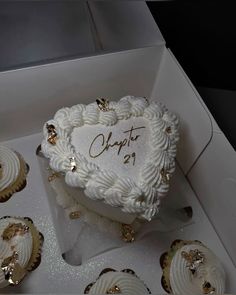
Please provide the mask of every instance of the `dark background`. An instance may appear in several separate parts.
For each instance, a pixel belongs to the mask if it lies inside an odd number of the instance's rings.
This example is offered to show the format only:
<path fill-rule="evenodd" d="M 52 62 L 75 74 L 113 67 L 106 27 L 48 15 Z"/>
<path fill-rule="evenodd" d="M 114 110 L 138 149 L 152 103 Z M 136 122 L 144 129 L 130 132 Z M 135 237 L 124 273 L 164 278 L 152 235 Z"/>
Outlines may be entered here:
<path fill-rule="evenodd" d="M 166 41 L 167 45 L 172 51 L 191 80 L 200 93 L 204 101 L 215 118 L 219 126 L 235 149 L 236 149 L 236 48 L 236 16 L 235 1 L 159 1 L 157 2 L 147 2 L 148 6 L 160 29 Z"/>
<path fill-rule="evenodd" d="M 225 89 L 236 90 L 236 77 L 235 73 L 236 67 L 236 1 L 194 1 L 196 2 L 188 1 L 181 2 L 177 1 L 173 1 L 163 2 L 159 1 L 157 2 L 147 2 L 149 8 L 159 27 L 167 43 L 190 78 L 194 85 L 200 85 L 206 87 L 220 88 Z"/>

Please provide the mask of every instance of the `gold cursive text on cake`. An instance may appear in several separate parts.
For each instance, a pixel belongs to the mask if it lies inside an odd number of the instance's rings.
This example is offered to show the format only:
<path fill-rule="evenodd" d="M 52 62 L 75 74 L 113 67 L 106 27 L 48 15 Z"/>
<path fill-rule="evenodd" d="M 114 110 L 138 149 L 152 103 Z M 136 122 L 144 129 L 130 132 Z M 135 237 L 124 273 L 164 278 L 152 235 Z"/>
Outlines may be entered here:
<path fill-rule="evenodd" d="M 127 146 L 128 147 L 130 146 L 131 142 L 133 142 L 137 141 L 140 136 L 139 134 L 135 134 L 136 131 L 145 128 L 147 128 L 143 126 L 134 128 L 132 125 L 131 129 L 122 132 L 127 136 L 121 140 L 113 140 L 112 137 L 113 133 L 111 132 L 110 131 L 107 137 L 102 133 L 98 134 L 93 140 L 89 148 L 89 153 L 90 157 L 95 158 L 99 157 L 101 155 L 106 151 L 107 151 L 112 148 L 118 148 L 117 151 L 117 155 L 119 155 L 123 147 Z M 95 146 L 98 151 L 94 152 Z"/>

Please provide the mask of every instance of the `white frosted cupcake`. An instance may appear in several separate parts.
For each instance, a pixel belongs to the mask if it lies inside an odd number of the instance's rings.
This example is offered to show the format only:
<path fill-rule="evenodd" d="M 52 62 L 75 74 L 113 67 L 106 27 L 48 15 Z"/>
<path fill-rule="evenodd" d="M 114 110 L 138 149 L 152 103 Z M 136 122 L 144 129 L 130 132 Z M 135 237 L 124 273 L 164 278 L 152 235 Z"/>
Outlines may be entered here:
<path fill-rule="evenodd" d="M 17 285 L 20 283 L 27 273 L 35 269 L 40 264 L 41 258 L 41 250 L 43 242 L 43 236 L 36 228 L 33 224 L 32 220 L 28 218 L 10 217 L 4 217 L 0 219 L 0 267 L 1 265 L 0 274 L 0 288 L 3 288 L 9 285 Z"/>
<path fill-rule="evenodd" d="M 116 271 L 113 269 L 108 268 L 103 270 L 96 281 L 96 282 L 89 284 L 85 289 L 84 294 L 124 294 L 131 295 L 152 294 L 148 288 L 136 275 L 133 270 L 127 269 L 120 271 Z"/>
<path fill-rule="evenodd" d="M 145 220 L 149 221 L 158 214 L 161 200 L 168 192 L 170 179 L 175 169 L 176 144 L 179 138 L 177 117 L 163 105 L 154 101 L 150 103 L 147 99 L 140 97 L 126 96 L 117 101 L 109 101 L 102 99 L 87 105 L 78 104 L 69 108 L 63 108 L 57 111 L 53 119 L 48 121 L 44 126 L 44 138 L 41 146 L 43 155 L 49 159 L 49 166 L 56 173 L 63 175 L 63 187 L 67 192 L 63 195 L 61 189 L 56 189 L 57 185 L 54 181 L 54 188 L 60 195 L 60 201 L 64 204 L 73 204 L 73 200 L 68 202 L 69 194 L 83 209 L 82 214 L 85 210 L 94 212 L 113 221 L 125 224 L 131 224 L 136 220 Z M 80 211 L 79 207 L 75 210 Z"/>
<path fill-rule="evenodd" d="M 160 259 L 160 263 L 163 270 L 162 285 L 166 292 L 173 294 L 189 295 L 190 294 L 194 295 L 205 294 L 224 294 L 225 286 L 225 272 L 219 260 L 214 253 L 200 242 L 198 241 L 187 241 L 177 240 L 172 243 L 170 251 L 163 254 Z"/>
<path fill-rule="evenodd" d="M 4 202 L 8 200 L 14 193 L 20 191 L 25 187 L 26 183 L 26 178 L 28 170 L 28 166 L 20 154 L 12 150 L 5 146 L 0 145 L 0 202 Z"/>

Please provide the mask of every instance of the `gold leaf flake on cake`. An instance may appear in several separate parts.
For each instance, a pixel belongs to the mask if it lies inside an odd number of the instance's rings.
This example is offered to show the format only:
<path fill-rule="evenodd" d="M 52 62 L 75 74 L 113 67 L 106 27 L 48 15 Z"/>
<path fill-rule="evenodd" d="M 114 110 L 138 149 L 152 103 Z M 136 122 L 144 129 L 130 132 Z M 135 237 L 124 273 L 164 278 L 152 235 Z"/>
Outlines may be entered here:
<path fill-rule="evenodd" d="M 215 294 L 215 290 L 216 291 L 214 287 L 209 283 L 211 282 L 204 281 L 202 288 L 203 294 Z"/>
<path fill-rule="evenodd" d="M 135 239 L 135 232 L 131 225 L 127 224 L 122 224 L 121 227 L 122 238 L 125 242 L 129 242 L 129 243 L 134 241 Z"/>
<path fill-rule="evenodd" d="M 113 109 L 109 108 L 109 100 L 102 98 L 99 99 L 96 100 L 96 101 L 99 109 L 104 112 L 110 111 Z"/>
<path fill-rule="evenodd" d="M 56 129 L 54 125 L 52 124 L 46 124 L 46 126 L 48 133 L 48 139 L 47 139 L 50 144 L 55 145 L 58 138 L 57 135 Z"/>

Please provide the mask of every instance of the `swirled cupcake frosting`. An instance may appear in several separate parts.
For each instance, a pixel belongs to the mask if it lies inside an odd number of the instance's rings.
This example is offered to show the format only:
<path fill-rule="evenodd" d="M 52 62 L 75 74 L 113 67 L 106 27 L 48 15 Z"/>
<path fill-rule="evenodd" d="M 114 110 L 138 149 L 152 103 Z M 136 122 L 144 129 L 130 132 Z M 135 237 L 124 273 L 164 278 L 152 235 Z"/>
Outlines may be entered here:
<path fill-rule="evenodd" d="M 116 271 L 112 269 L 107 269 L 102 272 L 97 280 L 93 283 L 87 286 L 85 290 L 85 294 L 123 294 L 132 295 L 151 294 L 150 290 L 147 287 L 136 275 L 133 271 L 129 269 L 121 271 Z"/>
<path fill-rule="evenodd" d="M 28 170 L 27 164 L 26 164 L 21 155 L 5 146 L 0 145 L 0 202 L 4 202 L 8 200 L 14 193 L 19 191 L 23 189 L 26 184 L 26 177 Z"/>
<path fill-rule="evenodd" d="M 194 294 L 224 294 L 225 288 L 225 273 L 222 264 L 213 252 L 199 241 L 185 241 L 177 240 L 172 243 L 170 251 L 163 254 L 160 260 L 163 271 L 162 282 L 162 286 L 168 293 L 175 294 L 181 294 L 185 295 Z"/>

